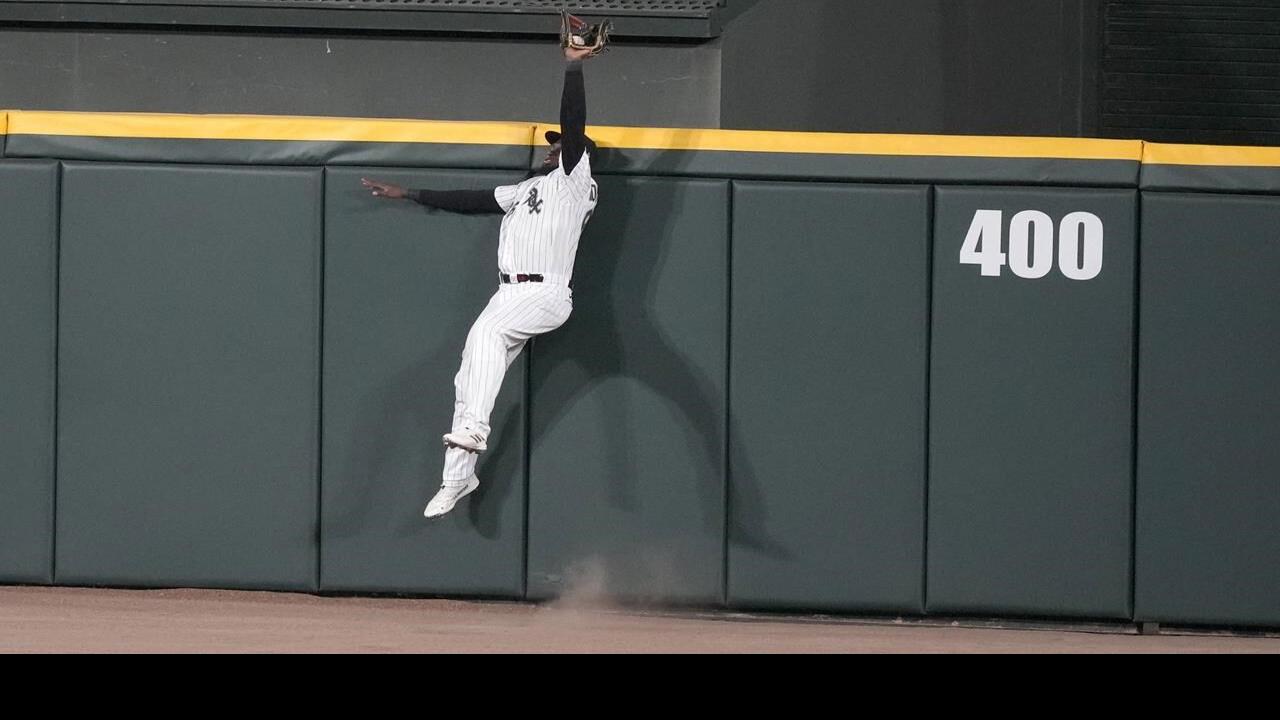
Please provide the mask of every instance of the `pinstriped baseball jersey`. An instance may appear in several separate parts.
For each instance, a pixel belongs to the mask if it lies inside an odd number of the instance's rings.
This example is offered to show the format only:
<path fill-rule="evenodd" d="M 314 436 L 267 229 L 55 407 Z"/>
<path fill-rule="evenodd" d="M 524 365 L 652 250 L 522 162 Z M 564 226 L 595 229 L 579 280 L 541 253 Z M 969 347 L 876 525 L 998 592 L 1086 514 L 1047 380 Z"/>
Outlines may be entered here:
<path fill-rule="evenodd" d="M 567 284 L 572 275 L 580 238 L 596 207 L 598 198 L 598 185 L 592 178 L 589 153 L 585 152 L 571 174 L 566 175 L 561 166 L 546 175 L 531 178 L 519 184 L 499 187 L 494 190 L 494 197 L 506 214 L 502 223 L 499 244 L 499 271 L 506 274 L 542 274 L 550 281 Z"/>

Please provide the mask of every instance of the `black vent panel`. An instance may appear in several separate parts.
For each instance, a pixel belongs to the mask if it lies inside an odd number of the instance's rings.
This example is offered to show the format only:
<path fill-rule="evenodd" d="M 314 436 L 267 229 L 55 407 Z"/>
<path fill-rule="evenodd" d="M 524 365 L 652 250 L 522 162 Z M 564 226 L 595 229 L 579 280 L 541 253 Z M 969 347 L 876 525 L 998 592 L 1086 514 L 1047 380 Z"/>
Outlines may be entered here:
<path fill-rule="evenodd" d="M 1280 145 L 1280 0 L 1108 0 L 1105 4 L 1105 30 L 1101 68 L 1101 135 L 1169 142 L 1258 145 Z"/>
<path fill-rule="evenodd" d="M 183 26 L 447 33 L 553 34 L 559 30 L 555 18 L 562 8 L 589 18 L 616 17 L 615 34 L 620 37 L 705 39 L 718 36 L 730 0 L 0 0 L 0 23 L 36 23 L 67 26 L 79 24 L 153 26 Z"/>

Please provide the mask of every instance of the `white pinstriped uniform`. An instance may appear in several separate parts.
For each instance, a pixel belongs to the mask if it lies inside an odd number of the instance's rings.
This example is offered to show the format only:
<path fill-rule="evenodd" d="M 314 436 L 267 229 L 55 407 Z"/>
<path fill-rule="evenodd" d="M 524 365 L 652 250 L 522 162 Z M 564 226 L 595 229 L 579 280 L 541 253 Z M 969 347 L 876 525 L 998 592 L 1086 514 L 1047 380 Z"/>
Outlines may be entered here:
<path fill-rule="evenodd" d="M 502 223 L 498 253 L 500 274 L 513 275 L 542 275 L 543 283 L 502 284 L 475 322 L 467 338 L 459 372 L 455 379 L 455 408 L 452 431 L 456 433 L 476 433 L 487 439 L 491 433 L 490 416 L 507 370 L 531 338 L 558 329 L 572 313 L 572 294 L 569 287 L 581 235 L 597 204 L 598 187 L 591 174 L 590 155 L 585 152 L 571 174 L 566 175 L 561 168 L 515 185 L 497 187 L 493 195 L 506 214 Z M 444 479 L 447 484 L 465 481 L 475 472 L 478 455 L 450 446 L 445 452 Z"/>

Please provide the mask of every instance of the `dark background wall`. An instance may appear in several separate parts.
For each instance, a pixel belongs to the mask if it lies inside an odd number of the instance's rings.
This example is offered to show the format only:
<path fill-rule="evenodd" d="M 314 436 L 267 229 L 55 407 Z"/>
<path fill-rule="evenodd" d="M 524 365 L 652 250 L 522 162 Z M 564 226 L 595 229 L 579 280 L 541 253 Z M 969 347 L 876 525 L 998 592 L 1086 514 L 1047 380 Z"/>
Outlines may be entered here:
<path fill-rule="evenodd" d="M 587 74 L 593 124 L 821 131 L 1087 135 L 1092 131 L 1093 61 L 1097 30 L 1096 0 L 730 0 L 721 37 L 700 41 L 626 37 Z M 389 33 L 313 28 L 301 31 L 13 23 L 0 19 L 0 106 L 19 109 L 225 113 L 489 120 L 554 120 L 559 96 L 558 58 L 550 37 Z"/>
<path fill-rule="evenodd" d="M 17 109 L 302 115 L 349 117 L 403 117 L 448 120 L 555 120 L 558 112 L 561 77 L 558 50 L 549 39 L 424 38 L 331 34 L 225 33 L 13 28 L 0 30 L 0 106 Z M 587 72 L 591 119 L 594 124 L 719 127 L 719 50 L 712 44 L 670 46 L 640 44 L 614 52 Z"/>
<path fill-rule="evenodd" d="M 1273 144 L 1280 133 L 1277 31 L 1280 9 L 1273 0 L 1148 2 L 1144 0 L 727 0 L 697 32 L 685 32 L 689 18 L 672 20 L 620 13 L 618 48 L 588 73 L 594 124 L 818 131 L 1077 136 L 1227 144 Z M 456 11 L 453 21 L 393 30 L 369 18 L 442 16 L 446 13 L 321 13 L 323 22 L 304 22 L 310 15 L 244 27 L 235 7 L 204 10 L 205 25 L 165 24 L 161 7 L 78 2 L 65 14 L 28 15 L 34 2 L 0 0 L 0 106 L 21 109 L 227 113 L 488 120 L 554 120 L 559 92 L 553 15 Z M 150 23 L 136 20 L 146 7 Z"/>
<path fill-rule="evenodd" d="M 1093 0 L 901 0 L 897 2 L 872 2 L 763 0 L 732 21 L 723 38 L 722 127 L 818 131 L 1087 136 L 1091 135 L 1097 14 Z"/>

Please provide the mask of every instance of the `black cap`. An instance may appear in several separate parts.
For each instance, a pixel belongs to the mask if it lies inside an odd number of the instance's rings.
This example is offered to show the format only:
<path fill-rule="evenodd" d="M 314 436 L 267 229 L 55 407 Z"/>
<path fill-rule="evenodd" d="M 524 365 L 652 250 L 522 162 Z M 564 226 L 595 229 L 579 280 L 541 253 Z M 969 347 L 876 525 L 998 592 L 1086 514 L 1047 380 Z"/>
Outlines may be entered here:
<path fill-rule="evenodd" d="M 552 130 L 546 132 L 545 136 L 548 143 L 553 145 L 560 141 L 562 136 L 560 132 Z M 594 141 L 588 136 L 584 136 L 586 139 L 586 147 L 587 151 L 593 154 L 597 154 L 598 147 Z"/>

